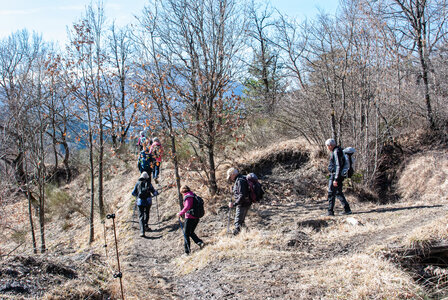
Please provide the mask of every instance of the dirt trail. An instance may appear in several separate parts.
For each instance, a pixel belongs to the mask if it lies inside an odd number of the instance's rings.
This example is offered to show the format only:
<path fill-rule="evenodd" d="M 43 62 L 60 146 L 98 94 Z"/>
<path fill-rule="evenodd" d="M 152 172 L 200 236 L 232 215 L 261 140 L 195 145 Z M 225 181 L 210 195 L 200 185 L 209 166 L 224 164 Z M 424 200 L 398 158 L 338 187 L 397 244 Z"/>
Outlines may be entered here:
<path fill-rule="evenodd" d="M 278 205 L 254 205 L 247 218 L 247 225 L 267 235 L 280 235 L 280 244 L 274 246 L 270 255 L 265 255 L 262 262 L 256 257 L 242 260 L 234 259 L 214 260 L 203 269 L 180 276 L 176 264 L 172 261 L 183 254 L 183 240 L 177 219 L 173 218 L 150 226 L 154 229 L 146 238 L 139 238 L 137 224 L 133 233 L 135 237 L 129 256 L 125 259 L 130 275 L 148 283 L 141 290 L 131 293 L 140 299 L 178 299 L 187 297 L 197 299 L 282 299 L 302 296 L 296 288 L 300 277 L 298 270 L 307 266 L 324 264 L 329 258 L 355 253 L 362 253 L 372 246 L 388 244 L 406 236 L 414 229 L 416 224 L 422 226 L 447 213 L 447 203 L 442 202 L 429 205 L 411 205 L 406 206 L 402 203 L 386 206 L 374 206 L 370 204 L 354 203 L 353 208 L 354 213 L 351 217 L 356 219 L 362 224 L 352 234 L 350 226 L 345 223 L 347 216 L 322 217 L 327 204 L 323 201 L 297 202 Z M 215 236 L 223 232 L 227 225 L 227 208 L 223 205 L 216 215 L 208 215 L 201 220 L 197 230 L 198 235 L 207 243 Z M 319 242 L 315 240 L 314 235 L 324 236 L 340 226 L 347 227 L 347 236 L 342 235 Z M 316 228 L 305 234 L 299 224 L 310 224 Z M 199 248 L 192 242 L 192 251 L 198 253 Z M 155 211 L 152 211 L 150 224 L 155 220 Z"/>

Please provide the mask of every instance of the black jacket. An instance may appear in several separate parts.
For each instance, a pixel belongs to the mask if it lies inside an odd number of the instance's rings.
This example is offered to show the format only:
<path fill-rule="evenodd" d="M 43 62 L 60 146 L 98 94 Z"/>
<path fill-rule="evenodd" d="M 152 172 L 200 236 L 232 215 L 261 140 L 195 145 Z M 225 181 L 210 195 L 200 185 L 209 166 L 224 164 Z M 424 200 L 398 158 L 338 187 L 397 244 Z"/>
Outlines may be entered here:
<path fill-rule="evenodd" d="M 233 191 L 235 200 L 235 205 L 245 206 L 249 206 L 251 205 L 251 201 L 249 195 L 249 189 L 248 185 L 247 180 L 243 175 L 239 174 L 235 179 L 235 183 L 233 187 Z"/>
<path fill-rule="evenodd" d="M 328 169 L 330 173 L 330 179 L 334 180 L 338 180 L 343 179 L 343 176 L 341 175 L 343 168 L 345 160 L 344 155 L 342 149 L 338 146 L 336 146 L 332 151 L 329 163 Z"/>

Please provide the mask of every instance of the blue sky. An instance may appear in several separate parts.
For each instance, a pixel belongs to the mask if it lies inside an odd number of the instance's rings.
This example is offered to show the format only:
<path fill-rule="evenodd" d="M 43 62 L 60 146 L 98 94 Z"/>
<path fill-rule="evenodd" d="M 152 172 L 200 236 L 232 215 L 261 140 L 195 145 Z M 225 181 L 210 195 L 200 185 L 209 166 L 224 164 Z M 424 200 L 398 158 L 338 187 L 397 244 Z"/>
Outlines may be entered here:
<path fill-rule="evenodd" d="M 58 42 L 63 43 L 66 37 L 66 29 L 84 13 L 86 5 L 90 4 L 90 0 L 0 0 L 0 38 L 3 38 L 18 30 L 26 28 L 31 32 L 35 31 L 42 34 L 45 40 L 60 41 Z M 271 0 L 272 5 L 284 14 L 302 19 L 307 18 L 311 18 L 321 9 L 330 14 L 334 14 L 339 0 Z M 130 23 L 134 21 L 134 15 L 138 15 L 146 3 L 146 0 L 104 0 L 106 13 L 106 17 L 110 19 L 115 19 L 118 25 L 122 25 Z"/>

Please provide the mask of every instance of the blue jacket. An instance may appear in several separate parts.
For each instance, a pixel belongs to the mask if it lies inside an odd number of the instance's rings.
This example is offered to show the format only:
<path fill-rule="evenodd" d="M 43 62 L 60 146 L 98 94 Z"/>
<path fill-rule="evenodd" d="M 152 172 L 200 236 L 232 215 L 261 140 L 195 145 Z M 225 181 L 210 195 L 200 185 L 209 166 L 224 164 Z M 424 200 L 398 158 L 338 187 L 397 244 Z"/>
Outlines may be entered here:
<path fill-rule="evenodd" d="M 139 154 L 138 165 L 139 171 L 141 172 L 145 171 L 149 173 L 148 174 L 151 172 L 153 160 L 152 155 L 149 153 L 144 152 L 146 151 L 141 151 L 140 156 Z"/>
<path fill-rule="evenodd" d="M 152 204 L 152 198 L 150 195 L 148 198 L 144 199 L 140 199 L 140 197 L 138 197 L 139 191 L 139 187 L 141 184 L 145 179 L 139 179 L 133 190 L 132 195 L 137 197 L 137 199 L 136 201 L 138 206 L 148 206 Z M 157 196 L 158 194 L 158 193 L 150 183 L 150 191 L 152 196 Z"/>

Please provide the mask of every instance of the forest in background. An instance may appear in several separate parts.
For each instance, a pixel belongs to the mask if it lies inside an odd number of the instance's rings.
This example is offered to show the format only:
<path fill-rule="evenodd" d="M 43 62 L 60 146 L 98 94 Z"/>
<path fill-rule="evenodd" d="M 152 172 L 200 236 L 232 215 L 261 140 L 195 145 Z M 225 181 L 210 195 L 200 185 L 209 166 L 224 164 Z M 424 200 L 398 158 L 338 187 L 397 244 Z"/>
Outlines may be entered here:
<path fill-rule="evenodd" d="M 427 136 L 446 141 L 447 107 L 447 8 L 446 1 L 398 0 L 376 1 L 341 1 L 336 16 L 323 14 L 301 23 L 278 12 L 273 5 L 233 0 L 155 0 L 148 3 L 133 23 L 120 28 L 108 20 L 101 2 L 90 5 L 68 31 L 68 44 L 59 47 L 51 41 L 44 41 L 38 33 L 19 31 L 0 41 L 0 162 L 1 181 L 0 206 L 21 197 L 29 201 L 28 217 L 33 237 L 34 252 L 45 252 L 45 209 L 49 184 L 71 180 L 79 169 L 88 170 L 90 177 L 90 242 L 94 237 L 94 218 L 105 218 L 104 180 L 105 156 L 113 155 L 134 142 L 138 132 L 146 127 L 162 139 L 175 171 L 174 183 L 180 185 L 179 171 L 180 167 L 201 171 L 211 196 L 220 192 L 216 177 L 216 157 L 225 154 L 236 145 L 247 149 L 265 146 L 264 141 L 301 136 L 311 144 L 322 145 L 331 136 L 344 146 L 357 148 L 357 182 L 368 187 L 376 180 L 383 152 L 393 146 L 401 135 L 419 131 L 425 131 Z M 38 218 L 39 248 L 34 227 L 34 215 Z"/>

